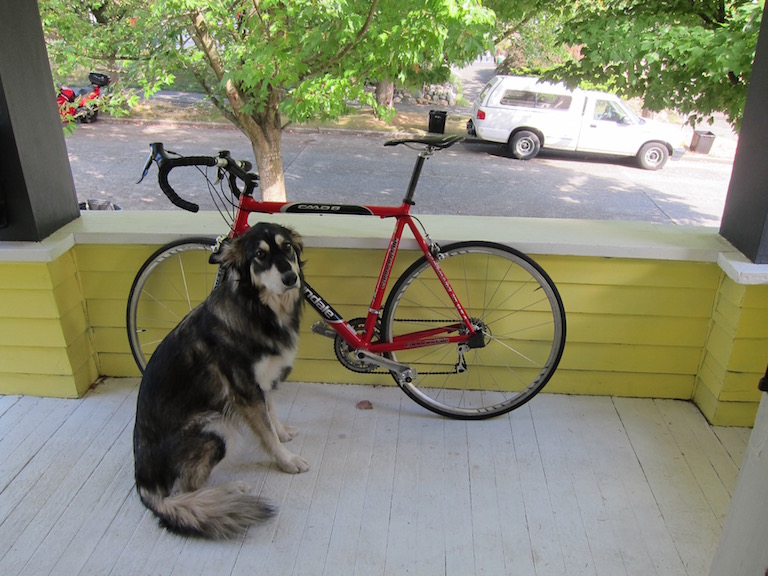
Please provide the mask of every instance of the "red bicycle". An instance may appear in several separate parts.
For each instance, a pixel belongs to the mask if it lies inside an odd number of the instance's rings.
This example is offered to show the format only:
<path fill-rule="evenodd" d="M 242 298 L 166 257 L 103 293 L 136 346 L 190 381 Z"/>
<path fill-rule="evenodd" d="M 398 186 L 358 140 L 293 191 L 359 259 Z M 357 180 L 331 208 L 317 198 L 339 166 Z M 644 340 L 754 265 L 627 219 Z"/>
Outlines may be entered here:
<path fill-rule="evenodd" d="M 141 179 L 145 177 L 153 161 L 159 166 L 159 187 L 176 206 L 196 213 L 198 206 L 179 197 L 167 181 L 169 172 L 179 166 L 195 166 L 202 172 L 218 208 L 230 225 L 229 236 L 238 236 L 247 230 L 250 213 L 269 213 L 351 215 L 394 219 L 395 225 L 365 317 L 345 320 L 330 302 L 305 282 L 301 289 L 308 304 L 322 317 L 312 328 L 315 333 L 332 338 L 335 355 L 344 367 L 359 373 L 389 372 L 403 391 L 420 405 L 444 416 L 463 419 L 483 419 L 511 411 L 527 402 L 545 386 L 558 366 L 565 345 L 566 323 L 562 300 L 552 280 L 532 258 L 503 244 L 481 241 L 467 241 L 440 246 L 430 238 L 410 209 L 425 159 L 461 140 L 458 136 L 391 139 L 385 146 L 407 145 L 419 151 L 406 194 L 400 206 L 376 206 L 303 202 L 262 202 L 252 196 L 259 182 L 249 163 L 234 161 L 226 150 L 215 156 L 179 156 L 165 150 L 161 143 L 153 143 Z M 132 285 L 127 306 L 128 337 L 133 356 L 142 371 L 158 342 L 215 287 L 218 270 L 207 262 L 221 240 L 193 237 L 174 241 L 157 250 L 141 267 Z M 387 293 L 390 277 L 406 227 L 415 239 L 423 255 L 408 267 Z M 205 168 L 216 169 L 216 178 L 211 181 Z"/>

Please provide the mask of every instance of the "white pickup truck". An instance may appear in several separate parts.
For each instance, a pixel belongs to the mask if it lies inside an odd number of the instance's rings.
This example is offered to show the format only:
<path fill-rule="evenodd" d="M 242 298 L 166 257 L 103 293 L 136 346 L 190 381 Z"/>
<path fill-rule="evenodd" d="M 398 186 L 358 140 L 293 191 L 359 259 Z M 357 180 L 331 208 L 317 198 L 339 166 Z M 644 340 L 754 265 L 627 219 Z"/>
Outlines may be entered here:
<path fill-rule="evenodd" d="M 508 144 L 510 152 L 515 158 L 528 159 L 535 157 L 542 148 L 635 157 L 642 169 L 657 170 L 663 167 L 669 157 L 678 158 L 684 153 L 682 127 L 654 122 L 639 117 L 615 95 L 596 91 L 570 90 L 562 84 L 547 83 L 533 77 L 495 76 L 485 87 L 475 103 L 473 114 L 467 125 L 468 134 L 488 141 Z"/>

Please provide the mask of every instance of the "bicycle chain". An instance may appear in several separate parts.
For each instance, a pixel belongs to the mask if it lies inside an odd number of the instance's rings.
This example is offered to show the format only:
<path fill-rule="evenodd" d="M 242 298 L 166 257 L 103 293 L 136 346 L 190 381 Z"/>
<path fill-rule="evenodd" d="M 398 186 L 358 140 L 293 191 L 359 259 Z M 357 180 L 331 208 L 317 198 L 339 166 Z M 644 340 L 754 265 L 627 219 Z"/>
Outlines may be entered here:
<path fill-rule="evenodd" d="M 446 320 L 438 319 L 431 320 L 423 319 L 395 319 L 394 322 L 415 323 L 444 323 Z M 357 373 L 374 374 L 391 374 L 391 371 L 387 370 L 371 370 L 361 371 L 355 370 L 345 363 L 341 362 L 343 366 L 349 370 Z M 420 375 L 449 375 L 458 373 L 454 370 L 452 371 L 420 372 L 417 373 Z"/>

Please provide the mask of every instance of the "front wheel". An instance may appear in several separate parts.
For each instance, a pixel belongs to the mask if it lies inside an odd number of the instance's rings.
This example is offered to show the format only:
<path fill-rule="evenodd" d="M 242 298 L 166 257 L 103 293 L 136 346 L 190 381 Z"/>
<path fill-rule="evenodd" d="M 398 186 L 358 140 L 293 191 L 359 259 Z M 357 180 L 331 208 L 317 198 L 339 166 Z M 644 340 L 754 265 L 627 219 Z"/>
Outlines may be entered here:
<path fill-rule="evenodd" d="M 643 145 L 640 149 L 637 155 L 637 160 L 640 167 L 647 170 L 659 170 L 666 164 L 669 153 L 667 148 L 664 144 L 656 142 L 650 142 Z"/>
<path fill-rule="evenodd" d="M 564 307 L 555 285 L 541 267 L 525 254 L 503 245 L 487 242 L 471 241 L 449 245 L 442 250 L 439 264 L 476 330 L 483 334 L 470 345 L 450 343 L 401 350 L 390 354 L 391 358 L 416 370 L 417 378 L 412 382 L 399 382 L 396 372 L 391 373 L 405 393 L 422 406 L 441 415 L 462 419 L 484 419 L 508 412 L 523 405 L 541 390 L 556 370 L 565 345 L 566 325 Z M 450 298 L 437 278 L 426 258 L 422 256 L 400 277 L 388 298 L 382 317 L 382 341 L 390 342 L 407 333 L 435 328 L 441 325 L 461 325 L 461 320 Z"/>
<path fill-rule="evenodd" d="M 139 368 L 142 372 L 155 349 L 165 337 L 189 312 L 206 298 L 213 288 L 219 267 L 208 262 L 216 242 L 214 238 L 194 237 L 177 240 L 163 246 L 150 256 L 140 269 L 134 281 L 129 294 L 126 315 L 126 324 L 130 349 Z"/>
<path fill-rule="evenodd" d="M 78 116 L 81 123 L 92 123 L 97 121 L 98 115 L 98 109 L 87 107 L 83 107 L 78 110 Z"/>

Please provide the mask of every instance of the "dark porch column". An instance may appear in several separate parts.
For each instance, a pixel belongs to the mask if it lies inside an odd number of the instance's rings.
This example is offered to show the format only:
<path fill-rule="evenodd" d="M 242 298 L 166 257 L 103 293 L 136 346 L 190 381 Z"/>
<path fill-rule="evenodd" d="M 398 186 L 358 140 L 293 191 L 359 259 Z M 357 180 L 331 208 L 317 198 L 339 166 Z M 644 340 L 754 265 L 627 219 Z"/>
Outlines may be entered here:
<path fill-rule="evenodd" d="M 38 241 L 79 216 L 74 185 L 55 100 L 55 91 L 48 63 L 37 2 L 28 0 L 1 0 L 0 8 L 0 240 Z"/>
<path fill-rule="evenodd" d="M 768 91 L 768 17 L 763 17 L 755 58 L 733 170 L 720 230 L 720 234 L 755 263 L 761 264 L 768 263 L 768 162 L 765 155 L 768 150 L 768 107 L 765 102 Z"/>

